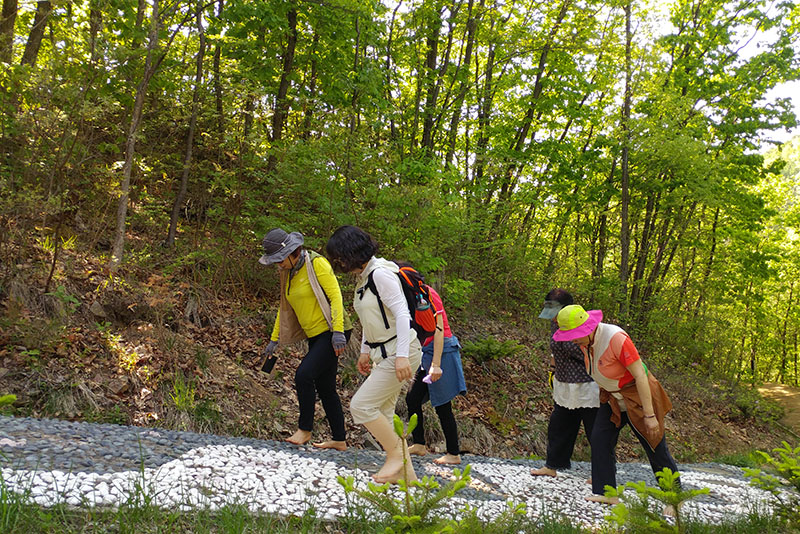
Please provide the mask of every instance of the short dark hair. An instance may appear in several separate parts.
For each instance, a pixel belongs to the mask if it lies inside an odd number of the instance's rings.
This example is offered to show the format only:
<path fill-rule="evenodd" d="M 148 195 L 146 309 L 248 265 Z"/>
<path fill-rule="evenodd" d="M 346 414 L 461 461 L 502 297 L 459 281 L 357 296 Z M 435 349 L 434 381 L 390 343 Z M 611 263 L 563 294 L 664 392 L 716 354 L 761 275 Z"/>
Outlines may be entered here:
<path fill-rule="evenodd" d="M 329 239 L 326 245 L 326 252 L 335 267 L 345 272 L 349 272 L 360 267 L 370 260 L 377 253 L 378 244 L 368 233 L 355 226 L 346 225 L 338 228 Z"/>
<path fill-rule="evenodd" d="M 574 304 L 574 300 L 571 294 L 564 289 L 560 288 L 555 288 L 549 291 L 545 297 L 545 300 L 555 301 L 559 302 L 562 306 L 566 306 Z"/>

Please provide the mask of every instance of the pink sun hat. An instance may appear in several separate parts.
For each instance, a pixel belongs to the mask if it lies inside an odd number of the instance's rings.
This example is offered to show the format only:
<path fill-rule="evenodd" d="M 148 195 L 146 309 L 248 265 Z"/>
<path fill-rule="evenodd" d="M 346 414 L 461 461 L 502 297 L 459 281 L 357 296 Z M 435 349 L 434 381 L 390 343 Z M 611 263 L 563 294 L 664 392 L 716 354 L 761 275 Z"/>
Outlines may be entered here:
<path fill-rule="evenodd" d="M 554 341 L 569 341 L 589 335 L 597 326 L 602 321 L 603 315 L 602 310 L 593 310 L 585 311 L 583 307 L 579 305 L 568 305 L 561 309 L 557 316 L 557 320 L 559 328 L 552 336 Z"/>

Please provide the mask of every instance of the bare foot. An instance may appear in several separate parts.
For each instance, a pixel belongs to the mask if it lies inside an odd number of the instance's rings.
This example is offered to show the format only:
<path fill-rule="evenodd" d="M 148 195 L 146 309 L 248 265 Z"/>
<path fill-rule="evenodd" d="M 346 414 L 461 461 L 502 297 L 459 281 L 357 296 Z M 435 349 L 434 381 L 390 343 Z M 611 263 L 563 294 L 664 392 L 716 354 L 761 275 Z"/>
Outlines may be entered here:
<path fill-rule="evenodd" d="M 416 455 L 423 456 L 429 454 L 429 453 L 425 445 L 421 444 L 416 444 L 416 443 L 407 448 L 410 455 Z"/>
<path fill-rule="evenodd" d="M 433 463 L 440 465 L 449 465 L 460 464 L 461 460 L 460 455 L 445 454 L 439 458 L 435 459 Z"/>
<path fill-rule="evenodd" d="M 604 495 L 600 495 L 594 494 L 585 498 L 586 501 L 599 503 L 604 504 L 614 505 L 619 503 L 619 498 L 615 497 L 607 497 Z"/>
<path fill-rule="evenodd" d="M 401 456 L 397 458 L 391 458 L 387 457 L 384 464 L 372 477 L 375 482 L 380 483 L 384 483 L 402 471 L 403 467 L 403 457 Z M 408 467 L 413 470 L 411 466 Z"/>
<path fill-rule="evenodd" d="M 335 449 L 340 451 L 344 451 L 348 448 L 345 441 L 325 441 L 323 442 L 316 442 L 311 444 L 315 447 L 322 449 Z"/>
<path fill-rule="evenodd" d="M 401 463 L 399 470 L 379 477 L 379 473 L 377 473 L 372 477 L 375 482 L 381 484 L 389 483 L 394 484 L 400 480 L 405 479 L 407 483 L 416 482 L 418 478 L 413 468 L 410 464 L 407 466 L 408 476 L 404 473 L 404 469 Z M 385 463 L 384 467 L 386 467 Z"/>
<path fill-rule="evenodd" d="M 536 469 L 531 469 L 530 474 L 536 476 L 542 476 L 557 477 L 557 471 L 548 467 L 544 466 L 544 467 Z"/>
<path fill-rule="evenodd" d="M 287 442 L 292 443 L 298 445 L 303 445 L 310 441 L 311 437 L 311 432 L 298 429 L 293 435 L 286 439 Z"/>

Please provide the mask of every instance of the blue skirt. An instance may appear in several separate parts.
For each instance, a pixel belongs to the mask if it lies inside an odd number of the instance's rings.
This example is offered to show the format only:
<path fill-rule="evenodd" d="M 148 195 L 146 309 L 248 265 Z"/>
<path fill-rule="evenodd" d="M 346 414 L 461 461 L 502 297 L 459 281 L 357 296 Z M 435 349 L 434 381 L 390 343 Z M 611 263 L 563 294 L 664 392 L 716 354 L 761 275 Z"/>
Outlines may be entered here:
<path fill-rule="evenodd" d="M 428 385 L 430 400 L 433 407 L 445 404 L 450 401 L 457 395 L 466 395 L 466 387 L 460 355 L 460 345 L 456 336 L 444 338 L 444 343 L 440 366 L 443 374 L 439 380 Z M 423 347 L 422 361 L 421 366 L 428 373 L 432 362 L 434 342 L 432 342 Z"/>

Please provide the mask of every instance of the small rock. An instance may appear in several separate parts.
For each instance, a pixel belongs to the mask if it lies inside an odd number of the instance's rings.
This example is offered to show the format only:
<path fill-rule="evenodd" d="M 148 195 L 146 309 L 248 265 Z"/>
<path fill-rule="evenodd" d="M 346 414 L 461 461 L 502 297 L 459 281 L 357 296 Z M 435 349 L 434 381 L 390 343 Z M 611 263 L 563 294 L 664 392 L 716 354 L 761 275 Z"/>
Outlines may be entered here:
<path fill-rule="evenodd" d="M 95 300 L 91 304 L 89 309 L 91 313 L 97 317 L 106 318 L 107 315 L 102 305 L 99 301 Z"/>
<path fill-rule="evenodd" d="M 116 395 L 120 395 L 128 391 L 130 385 L 128 380 L 126 377 L 122 377 L 122 378 L 111 380 L 107 385 L 110 391 Z"/>

